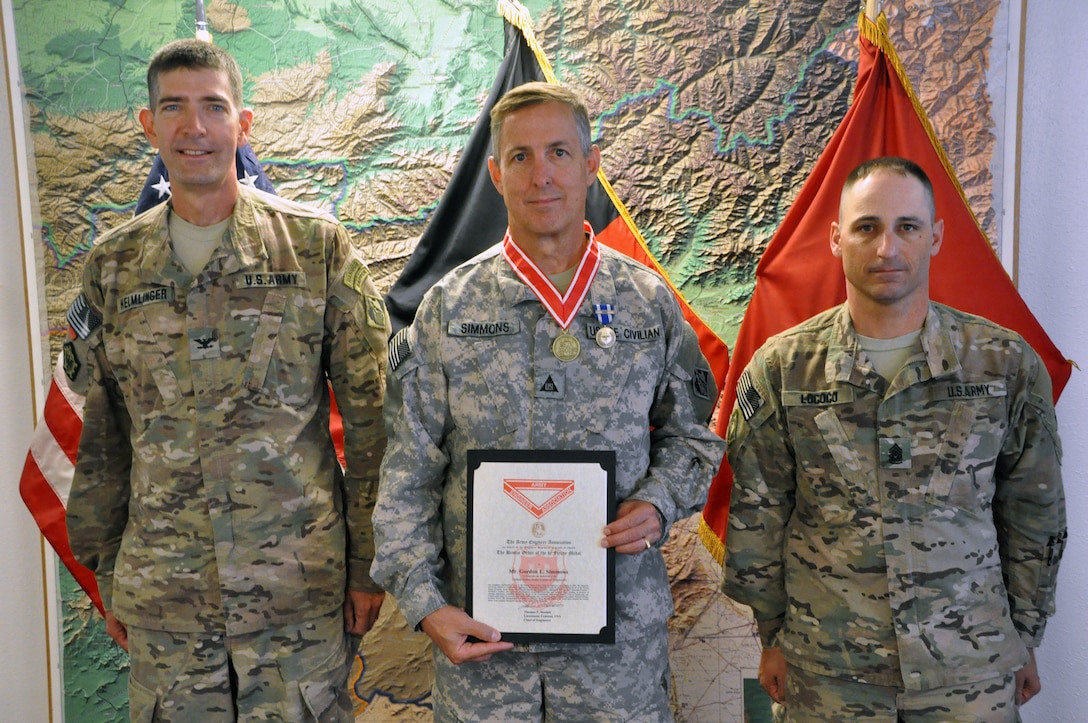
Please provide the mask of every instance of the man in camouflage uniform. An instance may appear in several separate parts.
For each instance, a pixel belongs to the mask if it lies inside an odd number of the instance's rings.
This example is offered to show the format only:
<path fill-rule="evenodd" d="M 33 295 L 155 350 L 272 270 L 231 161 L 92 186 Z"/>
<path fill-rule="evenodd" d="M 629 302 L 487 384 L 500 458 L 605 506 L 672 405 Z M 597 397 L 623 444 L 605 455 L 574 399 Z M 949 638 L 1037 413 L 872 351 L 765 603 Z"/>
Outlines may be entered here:
<path fill-rule="evenodd" d="M 413 324 L 391 340 L 389 398 L 390 441 L 374 518 L 378 546 L 373 576 L 395 596 L 411 627 L 419 627 L 435 641 L 435 716 L 437 721 L 629 720 L 670 721 L 666 620 L 673 608 L 661 547 L 673 522 L 700 509 L 725 444 L 704 426 L 717 393 L 709 368 L 668 286 L 657 274 L 598 243 L 584 218 L 586 193 L 599 165 L 599 149 L 591 145 L 588 115 L 582 102 L 566 88 L 533 82 L 509 91 L 492 110 L 493 157 L 489 161 L 491 176 L 508 210 L 509 228 L 505 241 L 449 273 L 425 295 Z M 466 615 L 467 450 L 613 450 L 616 455 L 616 518 L 604 526 L 602 545 L 615 548 L 615 645 L 520 643 L 501 641 L 499 630 Z"/>
<path fill-rule="evenodd" d="M 932 187 L 921 168 L 906 159 L 880 158 L 859 166 L 847 179 L 831 237 L 831 251 L 843 260 L 848 301 L 768 340 L 742 374 L 728 434 L 728 453 L 734 476 L 723 591 L 753 608 L 764 646 L 759 679 L 791 721 L 1015 721 L 1019 706 L 1041 689 L 1033 654 L 1054 606 L 1055 581 L 1066 532 L 1059 445 L 1049 375 L 1037 354 L 1015 332 L 928 300 L 928 268 L 942 241 L 943 222 L 936 220 Z"/>
<path fill-rule="evenodd" d="M 368 575 L 373 552 L 371 516 L 385 436 L 381 418 L 387 320 L 379 297 L 343 226 L 319 211 L 240 185 L 235 174 L 235 152 L 251 131 L 252 113 L 241 106 L 241 74 L 233 58 L 208 43 L 189 39 L 167 45 L 152 58 L 148 73 L 150 104 L 139 119 L 170 173 L 172 198 L 105 235 L 85 260 L 83 292 L 68 313 L 77 337 L 65 350 L 72 386 L 85 390 L 84 426 L 68 509 L 68 529 L 75 557 L 95 572 L 106 611 L 107 632 L 131 653 L 130 706 L 132 720 L 202 720 L 349 721 L 354 708 L 346 684 L 356 637 L 371 628 L 385 594 Z M 340 469 L 330 435 L 330 381 L 343 418 L 347 468 Z"/>

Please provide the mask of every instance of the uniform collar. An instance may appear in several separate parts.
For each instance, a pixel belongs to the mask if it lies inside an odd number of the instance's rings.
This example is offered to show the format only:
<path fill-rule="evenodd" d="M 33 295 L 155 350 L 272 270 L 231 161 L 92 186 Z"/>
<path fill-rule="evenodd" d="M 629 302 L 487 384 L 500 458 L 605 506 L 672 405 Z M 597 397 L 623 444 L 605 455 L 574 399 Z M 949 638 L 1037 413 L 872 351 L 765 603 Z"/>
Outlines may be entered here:
<path fill-rule="evenodd" d="M 275 232 L 270 214 L 256 213 L 256 191 L 240 183 L 238 198 L 225 236 L 231 253 L 224 256 L 217 250 L 212 258 L 222 258 L 221 274 L 230 274 L 255 265 L 268 257 L 265 240 L 274 236 Z M 149 236 L 155 240 L 144 245 L 140 267 L 141 280 L 147 283 L 160 284 L 167 280 L 181 281 L 181 277 L 192 278 L 173 258 L 168 227 L 168 215 L 173 206 L 167 201 L 144 213 L 145 226 L 150 232 Z"/>
<path fill-rule="evenodd" d="M 857 367 L 857 361 L 860 350 L 860 343 L 851 321 L 845 302 L 836 311 L 832 319 L 828 353 L 825 365 L 825 375 L 828 382 L 843 382 L 866 387 L 871 386 L 869 375 Z M 950 332 L 951 319 L 947 318 L 939 304 L 930 301 L 920 338 L 926 362 L 925 367 L 918 370 L 918 381 L 960 374 L 962 369 Z"/>

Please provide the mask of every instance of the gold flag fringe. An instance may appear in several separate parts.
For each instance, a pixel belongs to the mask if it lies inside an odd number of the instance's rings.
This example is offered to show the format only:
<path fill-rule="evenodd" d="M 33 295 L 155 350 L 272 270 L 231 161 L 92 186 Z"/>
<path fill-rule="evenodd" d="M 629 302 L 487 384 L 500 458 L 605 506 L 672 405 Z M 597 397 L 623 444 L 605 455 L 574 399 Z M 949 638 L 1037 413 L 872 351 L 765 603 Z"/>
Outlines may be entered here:
<path fill-rule="evenodd" d="M 719 565 L 724 565 L 725 549 L 724 542 L 706 521 L 701 513 L 699 516 L 699 523 L 698 536 L 705 547 Z"/>

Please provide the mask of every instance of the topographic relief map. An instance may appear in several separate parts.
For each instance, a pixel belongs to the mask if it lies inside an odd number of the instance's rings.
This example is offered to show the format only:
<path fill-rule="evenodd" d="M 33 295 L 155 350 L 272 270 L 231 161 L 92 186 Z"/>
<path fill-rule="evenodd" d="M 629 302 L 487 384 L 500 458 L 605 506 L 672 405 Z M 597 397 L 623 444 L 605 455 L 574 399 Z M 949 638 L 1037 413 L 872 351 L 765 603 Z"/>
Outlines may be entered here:
<path fill-rule="evenodd" d="M 727 342 L 731 342 L 753 286 L 755 263 L 850 103 L 857 67 L 857 0 L 526 0 L 538 40 L 561 80 L 582 90 L 591 109 L 607 175 L 674 283 Z M 214 41 L 232 52 L 244 68 L 246 101 L 256 112 L 252 143 L 278 193 L 331 210 L 349 227 L 383 290 L 393 283 L 441 195 L 502 59 L 503 23 L 493 0 L 208 0 L 207 18 Z M 153 156 L 134 115 L 146 103 L 145 62 L 160 44 L 194 34 L 194 4 L 169 0 L 14 0 L 12 4 L 33 159 L 41 279 L 53 355 L 64 337 L 64 312 L 78 291 L 81 260 L 99 234 L 131 216 Z M 884 3 L 894 44 L 987 234 L 998 238 L 996 135 L 1006 81 L 993 48 L 1004 49 L 1001 0 L 904 0 Z M 693 520 L 677 527 L 667 549 L 678 613 L 671 628 L 677 717 L 689 721 L 741 721 L 759 654 L 746 613 L 715 592 L 720 571 L 698 540 Z M 425 639 L 407 629 L 393 605 L 386 605 L 378 627 L 366 640 L 352 681 L 360 720 L 429 720 L 430 661 Z M 126 720 L 126 657 L 106 638 L 89 602 L 64 575 L 61 604 L 67 721 Z M 748 697 L 751 721 L 765 715 Z"/>

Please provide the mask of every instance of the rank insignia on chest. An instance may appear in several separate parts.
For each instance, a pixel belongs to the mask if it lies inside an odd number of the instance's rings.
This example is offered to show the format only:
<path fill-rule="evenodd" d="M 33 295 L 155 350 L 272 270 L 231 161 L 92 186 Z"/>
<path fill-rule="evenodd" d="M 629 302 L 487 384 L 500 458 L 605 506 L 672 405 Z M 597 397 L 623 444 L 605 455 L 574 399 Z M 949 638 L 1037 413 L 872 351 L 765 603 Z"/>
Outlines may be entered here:
<path fill-rule="evenodd" d="M 534 385 L 535 397 L 546 399 L 563 399 L 565 395 L 565 377 L 563 373 L 558 371 L 537 370 L 535 374 Z"/>
<path fill-rule="evenodd" d="M 199 329 L 190 331 L 188 335 L 189 339 L 190 355 L 191 360 L 200 360 L 220 357 L 220 349 L 217 329 Z"/>
<path fill-rule="evenodd" d="M 887 469 L 911 469 L 911 440 L 907 438 L 879 438 L 879 458 L 881 467 Z"/>

